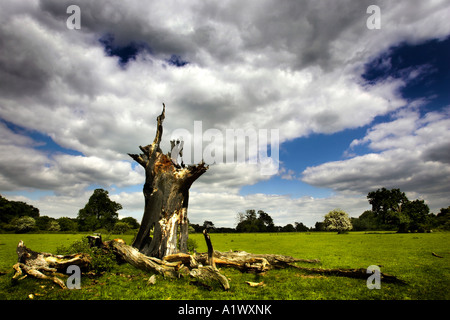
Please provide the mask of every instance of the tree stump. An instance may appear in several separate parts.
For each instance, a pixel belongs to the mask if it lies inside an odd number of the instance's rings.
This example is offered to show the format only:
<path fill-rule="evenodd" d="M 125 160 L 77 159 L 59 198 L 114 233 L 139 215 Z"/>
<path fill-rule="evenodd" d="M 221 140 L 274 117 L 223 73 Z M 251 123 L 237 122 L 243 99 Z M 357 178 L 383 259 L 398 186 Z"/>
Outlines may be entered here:
<path fill-rule="evenodd" d="M 178 165 L 177 155 L 182 153 L 182 143 L 171 141 L 173 155 L 172 153 L 164 154 L 160 148 L 160 144 L 163 131 L 163 121 L 165 117 L 165 107 L 163 103 L 163 111 L 157 118 L 157 129 L 154 142 L 144 147 L 140 146 L 141 154 L 128 154 L 145 169 L 146 178 L 143 190 L 145 200 L 144 212 L 139 231 L 132 245 L 145 255 L 159 258 L 179 252 L 187 252 L 188 227 L 187 212 L 189 196 L 189 189 L 193 182 L 201 176 L 208 168 L 203 161 L 197 165 L 186 166 L 182 163 Z"/>

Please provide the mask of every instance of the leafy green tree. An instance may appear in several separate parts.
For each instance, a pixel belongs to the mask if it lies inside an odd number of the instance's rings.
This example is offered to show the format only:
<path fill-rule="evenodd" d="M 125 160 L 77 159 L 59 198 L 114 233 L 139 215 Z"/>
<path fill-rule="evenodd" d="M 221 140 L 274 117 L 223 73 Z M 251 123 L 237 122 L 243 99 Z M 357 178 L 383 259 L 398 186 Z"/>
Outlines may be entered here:
<path fill-rule="evenodd" d="M 25 233 L 31 231 L 35 229 L 36 223 L 35 219 L 31 217 L 27 216 L 23 216 L 14 220 L 12 223 L 14 226 L 16 234 L 17 233 Z"/>
<path fill-rule="evenodd" d="M 297 222 L 296 222 L 294 223 L 295 227 L 295 231 L 300 232 L 310 231 L 309 230 L 309 228 L 302 223 L 300 222 L 301 223 Z"/>
<path fill-rule="evenodd" d="M 259 231 L 260 232 L 274 232 L 275 228 L 275 226 L 272 217 L 267 213 L 261 210 L 258 210 L 258 214 L 257 223 Z"/>
<path fill-rule="evenodd" d="M 351 218 L 351 221 L 353 226 L 353 230 L 358 231 L 373 230 L 377 230 L 378 228 L 378 220 L 376 215 L 373 211 L 369 210 L 362 212 L 362 214 L 357 218 Z"/>
<path fill-rule="evenodd" d="M 446 208 L 441 208 L 439 213 L 436 215 L 434 223 L 436 227 L 440 228 L 438 229 L 448 230 L 446 231 L 450 230 L 450 206 Z"/>
<path fill-rule="evenodd" d="M 295 229 L 293 225 L 292 224 L 289 224 L 285 225 L 285 226 L 281 228 L 281 232 L 295 232 Z"/>
<path fill-rule="evenodd" d="M 315 223 L 315 225 L 314 230 L 317 231 L 323 231 L 327 230 L 325 228 L 324 222 L 319 222 L 319 221 Z"/>
<path fill-rule="evenodd" d="M 249 209 L 248 211 L 247 209 L 245 214 L 240 213 L 238 214 L 239 218 L 240 221 L 236 227 L 237 232 L 258 232 L 259 230 L 257 219 L 256 211 L 253 209 Z"/>
<path fill-rule="evenodd" d="M 424 232 L 431 229 L 435 220 L 434 215 L 430 215 L 428 205 L 422 200 L 409 201 L 404 192 L 402 192 L 398 189 L 387 190 L 385 187 L 376 191 L 369 192 L 367 197 L 372 205 L 372 210 L 375 214 L 378 221 L 378 229 L 393 230 L 397 229 L 398 232 L 407 232 L 411 231 L 416 232 Z"/>
<path fill-rule="evenodd" d="M 274 232 L 275 228 L 272 217 L 267 213 L 259 209 L 257 213 L 254 209 L 248 209 L 245 214 L 241 213 L 238 213 L 238 223 L 235 229 L 239 232 Z"/>
<path fill-rule="evenodd" d="M 51 220 L 48 227 L 48 231 L 60 231 L 61 228 L 60 227 L 59 223 L 55 220 L 52 221 Z"/>
<path fill-rule="evenodd" d="M 372 206 L 372 210 L 376 215 L 380 225 L 384 229 L 393 229 L 397 228 L 401 217 L 399 215 L 402 211 L 403 206 L 409 201 L 404 192 L 401 192 L 400 189 L 395 189 L 387 190 L 386 188 L 382 188 L 375 191 L 369 192 L 367 197 L 369 202 Z"/>
<path fill-rule="evenodd" d="M 133 229 L 138 229 L 140 225 L 136 219 L 132 217 L 126 217 L 119 220 L 122 222 L 124 222 L 129 224 L 132 230 Z"/>
<path fill-rule="evenodd" d="M 211 221 L 206 221 L 208 220 L 204 221 L 203 225 L 203 229 L 207 229 L 209 232 L 209 229 L 214 229 L 215 227 L 213 222 Z"/>
<path fill-rule="evenodd" d="M 411 231 L 416 231 L 423 232 L 429 230 L 431 227 L 429 217 L 429 208 L 427 204 L 425 204 L 424 200 L 415 200 L 410 202 L 409 202 L 404 205 L 402 213 L 407 216 L 408 224 L 406 230 Z"/>
<path fill-rule="evenodd" d="M 120 221 L 114 225 L 113 232 L 117 234 L 122 234 L 131 229 L 131 227 L 128 223 Z"/>
<path fill-rule="evenodd" d="M 83 209 L 80 209 L 77 218 L 80 231 L 92 231 L 103 228 L 109 231 L 112 230 L 115 224 L 118 220 L 118 210 L 122 209 L 122 205 L 109 199 L 108 191 L 101 189 L 95 189 L 88 202 Z"/>
<path fill-rule="evenodd" d="M 331 211 L 325 216 L 324 224 L 327 230 L 335 230 L 340 234 L 352 229 L 352 225 L 349 217 L 347 213 L 344 211 L 340 209 L 335 209 Z"/>
<path fill-rule="evenodd" d="M 10 223 L 14 218 L 18 218 L 24 216 L 29 216 L 33 218 L 39 217 L 39 209 L 36 208 L 24 202 L 18 201 L 11 201 L 5 198 L 0 195 L 0 223 Z"/>
<path fill-rule="evenodd" d="M 52 221 L 56 220 L 47 216 L 41 216 L 36 218 L 35 219 L 37 228 L 42 231 L 48 231 L 51 221 Z"/>
<path fill-rule="evenodd" d="M 73 219 L 71 219 L 67 217 L 62 217 L 58 219 L 57 218 L 58 223 L 60 226 L 60 231 L 76 231 L 78 226 L 77 227 L 77 222 Z"/>

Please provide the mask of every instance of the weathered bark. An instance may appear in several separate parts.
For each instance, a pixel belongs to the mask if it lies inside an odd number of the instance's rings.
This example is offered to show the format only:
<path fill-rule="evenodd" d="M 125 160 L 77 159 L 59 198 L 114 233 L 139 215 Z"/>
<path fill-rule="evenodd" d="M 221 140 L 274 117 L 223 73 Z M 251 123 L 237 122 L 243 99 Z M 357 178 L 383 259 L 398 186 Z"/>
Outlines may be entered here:
<path fill-rule="evenodd" d="M 189 196 L 189 189 L 193 182 L 201 176 L 208 168 L 203 161 L 197 165 L 186 166 L 178 163 L 176 154 L 182 154 L 182 143 L 171 141 L 172 146 L 176 149 L 173 155 L 163 153 L 160 146 L 163 130 L 163 121 L 165 117 L 165 106 L 163 103 L 163 111 L 157 118 L 157 131 L 153 143 L 144 147 L 140 146 L 141 154 L 128 154 L 144 168 L 146 173 L 146 178 L 143 191 L 145 201 L 144 206 L 144 212 L 139 231 L 132 245 L 145 255 L 159 258 L 179 252 L 187 252 L 188 227 L 187 212 Z M 150 236 L 153 231 L 153 237 Z"/>
<path fill-rule="evenodd" d="M 183 266 L 181 262 L 175 262 L 173 263 L 158 259 L 159 258 L 151 257 L 147 256 L 141 253 L 135 248 L 131 246 L 127 245 L 122 241 L 113 240 L 108 242 L 107 243 L 107 247 L 111 248 L 115 254 L 125 261 L 137 268 L 147 272 L 153 272 L 164 276 L 170 278 L 175 278 L 179 277 L 182 273 Z"/>
<path fill-rule="evenodd" d="M 12 280 L 20 280 L 29 275 L 33 277 L 46 280 L 50 280 L 57 284 L 62 288 L 66 288 L 64 282 L 56 276 L 58 272 L 66 273 L 67 266 L 76 265 L 83 269 L 87 268 L 91 262 L 89 256 L 85 254 L 61 255 L 55 255 L 43 252 L 36 252 L 26 247 L 21 239 L 18 244 L 16 251 L 18 255 L 18 263 L 13 266 L 15 273 Z M 46 272 L 52 274 L 49 276 L 42 272 Z"/>
<path fill-rule="evenodd" d="M 214 249 L 213 258 L 215 266 L 222 267 L 230 267 L 235 268 L 243 272 L 252 272 L 261 273 L 273 269 L 277 269 L 291 267 L 296 262 L 319 263 L 321 262 L 318 260 L 297 259 L 290 256 L 271 254 L 254 254 L 243 251 L 237 251 L 221 252 Z M 163 260 L 170 262 L 180 262 L 188 265 L 190 260 L 194 259 L 198 264 L 208 265 L 211 258 L 209 257 L 210 253 L 207 253 L 199 253 L 193 256 L 186 254 L 180 253 L 164 257 Z"/>
<path fill-rule="evenodd" d="M 204 230 L 203 233 L 207 245 L 208 253 L 208 264 L 214 268 L 216 268 L 215 262 L 214 259 L 214 251 L 210 237 L 206 230 Z"/>
<path fill-rule="evenodd" d="M 215 281 L 219 282 L 224 290 L 229 290 L 230 288 L 228 280 L 216 267 L 213 255 L 214 255 L 214 250 L 208 233 L 204 230 L 203 232 L 207 246 L 208 250 L 207 256 L 208 256 L 207 262 L 209 266 L 203 266 L 196 260 L 192 265 L 197 267 L 190 272 L 190 276 L 198 279 L 205 282 L 211 281 Z M 189 260 L 191 264 L 195 259 L 194 257 Z"/>
<path fill-rule="evenodd" d="M 183 255 L 191 257 L 191 259 L 180 259 L 174 262 L 147 256 L 139 252 L 136 248 L 127 245 L 119 239 L 117 239 L 103 243 L 100 237 L 100 241 L 96 241 L 97 245 L 100 242 L 102 247 L 111 248 L 116 255 L 125 261 L 137 268 L 147 272 L 153 272 L 169 278 L 177 278 L 188 275 L 202 282 L 218 282 L 224 290 L 228 290 L 230 287 L 227 278 L 221 274 L 219 270 L 212 265 L 204 266 L 193 257 L 186 254 L 179 254 L 174 256 Z"/>

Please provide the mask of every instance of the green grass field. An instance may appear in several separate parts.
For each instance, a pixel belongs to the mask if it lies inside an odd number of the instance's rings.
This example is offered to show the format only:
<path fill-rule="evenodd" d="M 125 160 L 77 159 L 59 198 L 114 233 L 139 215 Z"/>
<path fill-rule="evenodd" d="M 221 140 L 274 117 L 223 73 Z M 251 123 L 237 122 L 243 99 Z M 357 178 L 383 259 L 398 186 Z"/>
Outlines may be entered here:
<path fill-rule="evenodd" d="M 51 283 L 27 278 L 14 284 L 10 281 L 13 274 L 11 266 L 18 260 L 15 249 L 19 240 L 23 240 L 28 247 L 36 251 L 53 252 L 62 245 L 67 245 L 82 238 L 82 234 L 0 234 L 0 271 L 7 273 L 0 276 L 0 299 L 29 299 L 28 294 L 33 294 L 35 300 L 44 299 L 153 299 L 157 300 L 202 299 L 229 299 L 250 300 L 275 299 L 279 300 L 292 299 L 296 300 L 311 299 L 394 299 L 398 300 L 411 299 L 422 299 L 429 300 L 450 298 L 450 233 L 410 234 L 396 234 L 384 233 L 368 234 L 357 232 L 341 235 L 320 232 L 315 233 L 243 234 L 210 234 L 215 249 L 220 251 L 239 250 L 255 253 L 272 253 L 288 255 L 299 258 L 320 259 L 321 263 L 316 267 L 331 268 L 366 268 L 371 265 L 381 265 L 381 272 L 394 275 L 405 281 L 407 285 L 381 283 L 381 289 L 368 290 L 365 280 L 338 277 L 310 275 L 296 269 L 272 270 L 263 275 L 243 274 L 233 269 L 223 268 L 222 272 L 230 279 L 231 290 L 223 292 L 218 285 L 212 285 L 212 289 L 194 283 L 192 279 L 165 279 L 158 275 L 156 285 L 148 285 L 147 280 L 151 276 L 126 264 L 115 267 L 113 271 L 97 277 L 82 276 L 81 290 L 63 290 Z M 202 234 L 194 234 L 189 236 L 198 243 L 198 252 L 207 251 Z M 250 287 L 245 281 L 259 282 L 264 281 L 265 287 Z M 129 244 L 132 236 L 121 236 Z M 432 255 L 432 251 L 444 258 L 439 258 Z M 313 265 L 301 264 L 310 267 Z"/>

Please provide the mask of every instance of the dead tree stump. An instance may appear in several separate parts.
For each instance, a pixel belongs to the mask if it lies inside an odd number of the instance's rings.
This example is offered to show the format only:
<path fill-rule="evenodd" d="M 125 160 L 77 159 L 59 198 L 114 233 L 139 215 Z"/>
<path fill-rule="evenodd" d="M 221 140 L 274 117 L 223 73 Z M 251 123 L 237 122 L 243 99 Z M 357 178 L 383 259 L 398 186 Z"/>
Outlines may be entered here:
<path fill-rule="evenodd" d="M 132 245 L 145 255 L 159 258 L 179 252 L 187 253 L 188 226 L 187 213 L 190 185 L 208 169 L 204 162 L 197 165 L 190 165 L 186 167 L 182 162 L 178 165 L 177 155 L 182 153 L 182 143 L 171 141 L 172 151 L 176 154 L 164 154 L 160 148 L 160 144 L 163 131 L 163 121 L 165 117 L 165 106 L 163 103 L 163 111 L 157 118 L 157 129 L 154 142 L 144 147 L 140 146 L 141 154 L 128 154 L 145 169 L 146 178 L 143 190 L 145 201 L 144 212 L 139 231 Z"/>

